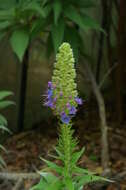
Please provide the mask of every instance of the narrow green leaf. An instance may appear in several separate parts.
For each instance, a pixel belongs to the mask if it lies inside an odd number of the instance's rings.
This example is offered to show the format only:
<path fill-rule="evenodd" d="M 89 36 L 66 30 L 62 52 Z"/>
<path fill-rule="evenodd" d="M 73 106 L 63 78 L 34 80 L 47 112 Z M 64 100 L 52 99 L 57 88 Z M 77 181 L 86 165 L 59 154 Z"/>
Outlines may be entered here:
<path fill-rule="evenodd" d="M 54 170 L 55 171 L 60 174 L 62 174 L 63 168 L 60 166 L 59 166 L 56 164 L 50 161 L 46 160 L 42 158 L 40 159 L 42 160 L 47 164 L 49 168 Z"/>
<path fill-rule="evenodd" d="M 80 174 L 87 175 L 85 174 L 89 175 L 94 175 L 94 173 L 89 171 L 86 169 L 81 168 L 77 166 L 75 167 L 74 167 L 73 171 L 75 172 L 73 173 Z"/>
<path fill-rule="evenodd" d="M 78 163 L 77 162 L 80 158 L 84 152 L 85 148 L 82 148 L 81 151 L 75 152 L 73 153 L 72 158 L 72 163 L 74 164 Z"/>
<path fill-rule="evenodd" d="M 56 26 L 58 21 L 58 20 L 62 10 L 62 6 L 61 1 L 57 0 L 55 0 L 53 4 L 54 18 L 54 22 Z"/>
<path fill-rule="evenodd" d="M 51 32 L 50 32 L 47 38 L 47 43 L 46 56 L 47 58 L 50 57 L 53 52 L 53 48 L 54 50 L 53 45 L 52 39 Z"/>
<path fill-rule="evenodd" d="M 1 100 L 11 95 L 13 95 L 13 93 L 9 91 L 0 91 L 0 100 Z"/>
<path fill-rule="evenodd" d="M 64 11 L 65 16 L 67 17 L 78 25 L 79 25 L 79 27 L 83 28 L 83 24 L 82 19 L 80 15 L 74 7 L 70 6 L 66 7 L 66 9 Z"/>
<path fill-rule="evenodd" d="M 7 125 L 7 121 L 5 117 L 4 116 L 0 114 L 0 125 L 2 125 L 6 126 Z"/>
<path fill-rule="evenodd" d="M 29 40 L 29 35 L 28 31 L 24 29 L 19 29 L 21 30 L 15 30 L 12 35 L 10 39 L 10 42 L 13 50 L 16 54 L 18 57 L 20 61 L 22 61 L 25 51 L 28 46 Z"/>
<path fill-rule="evenodd" d="M 86 184 L 98 181 L 106 181 L 110 182 L 110 181 L 102 177 L 97 176 L 93 175 L 87 175 L 83 176 L 77 177 L 80 178 L 78 182 L 78 186 L 80 187 L 81 186 L 85 186 Z"/>
<path fill-rule="evenodd" d="M 60 160 L 64 161 L 64 156 L 60 151 L 60 149 L 59 151 L 57 147 L 54 148 L 56 152 L 59 157 Z"/>
<path fill-rule="evenodd" d="M 0 109 L 6 108 L 7 107 L 11 105 L 15 105 L 13 101 L 3 100 L 5 101 L 1 101 L 0 104 Z"/>
<path fill-rule="evenodd" d="M 53 25 L 52 30 L 52 39 L 55 52 L 56 54 L 57 52 L 57 51 L 62 42 L 64 37 L 64 33 L 65 25 L 62 19 L 60 19 L 57 25 Z"/>
<path fill-rule="evenodd" d="M 40 172 L 42 171 L 38 172 L 47 182 L 47 183 L 51 183 L 58 179 L 56 176 L 51 173 L 47 172 Z"/>
<path fill-rule="evenodd" d="M 79 34 L 75 28 L 71 27 L 66 26 L 68 27 L 65 28 L 64 41 L 65 41 L 70 43 L 73 50 L 76 61 L 78 60 L 79 49 L 80 43 L 80 38 Z"/>
<path fill-rule="evenodd" d="M 39 183 L 31 188 L 29 189 L 32 190 L 46 190 L 46 189 L 48 186 L 47 182 L 45 180 L 41 179 Z"/>
<path fill-rule="evenodd" d="M 48 17 L 52 9 L 52 4 L 47 4 L 44 8 L 45 19 L 46 17 L 47 19 L 47 15 Z"/>

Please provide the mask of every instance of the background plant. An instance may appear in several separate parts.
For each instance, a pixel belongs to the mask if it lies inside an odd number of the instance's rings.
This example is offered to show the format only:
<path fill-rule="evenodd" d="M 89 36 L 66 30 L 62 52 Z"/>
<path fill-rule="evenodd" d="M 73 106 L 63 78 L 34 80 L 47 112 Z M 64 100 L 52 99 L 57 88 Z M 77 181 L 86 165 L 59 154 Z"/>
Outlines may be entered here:
<path fill-rule="evenodd" d="M 6 100 L 5 98 L 13 94 L 12 92 L 8 91 L 0 91 L 0 110 L 1 110 L 9 106 L 14 104 L 14 102 L 9 100 Z M 1 113 L 0 115 L 0 131 L 3 131 L 1 132 L 5 131 L 10 133 L 10 131 L 7 127 L 7 120 Z M 6 165 L 2 157 L 0 155 L 0 168 L 1 168 Z M 0 144 L 0 149 L 4 150 L 6 153 L 6 149 Z"/>
<path fill-rule="evenodd" d="M 78 59 L 80 52 L 80 50 L 84 49 L 82 41 L 83 39 L 82 32 L 87 32 L 89 28 L 97 30 L 102 31 L 102 30 L 97 22 L 87 14 L 87 11 L 97 5 L 97 1 L 89 0 L 90 1 L 85 0 L 85 1 L 80 0 L 76 2 L 73 0 L 66 1 L 60 0 L 54 0 L 53 2 L 49 0 L 24 0 L 7 0 L 0 3 L 0 39 L 3 39 L 6 35 L 13 51 L 18 57 L 22 64 L 20 67 L 21 73 L 19 84 L 19 96 L 17 106 L 18 104 L 17 113 L 18 111 L 17 122 L 17 127 L 18 131 L 22 131 L 24 124 L 24 115 L 26 95 L 27 83 L 27 74 L 29 58 L 29 54 L 31 43 L 36 39 L 42 39 L 43 43 L 47 48 L 47 55 L 51 55 L 51 53 L 56 53 L 59 46 L 63 41 L 69 42 L 72 46 L 76 59 Z"/>

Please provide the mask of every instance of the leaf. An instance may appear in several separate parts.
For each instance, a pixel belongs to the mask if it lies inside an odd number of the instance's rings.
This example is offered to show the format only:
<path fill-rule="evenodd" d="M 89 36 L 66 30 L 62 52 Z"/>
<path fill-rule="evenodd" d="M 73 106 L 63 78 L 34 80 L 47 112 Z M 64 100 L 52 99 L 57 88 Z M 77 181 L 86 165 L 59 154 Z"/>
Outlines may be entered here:
<path fill-rule="evenodd" d="M 72 158 L 72 163 L 74 164 L 78 163 L 77 162 L 80 158 L 84 152 L 85 148 L 82 148 L 81 151 L 75 152 L 73 153 Z"/>
<path fill-rule="evenodd" d="M 58 179 L 54 181 L 50 184 L 48 186 L 46 190 L 61 190 L 62 184 L 62 182 Z"/>
<path fill-rule="evenodd" d="M 65 186 L 66 184 L 66 189 L 70 190 L 74 190 L 74 186 L 73 182 L 71 178 L 67 178 L 64 180 Z"/>
<path fill-rule="evenodd" d="M 0 114 L 0 125 L 2 125 L 6 126 L 7 125 L 7 121 L 5 117 L 4 116 Z"/>
<path fill-rule="evenodd" d="M 66 7 L 66 9 L 64 11 L 65 16 L 67 17 L 78 25 L 82 28 L 83 28 L 83 26 L 82 19 L 80 15 L 74 7 L 70 6 Z"/>
<path fill-rule="evenodd" d="M 9 21 L 10 20 L 11 22 L 15 14 L 15 9 L 13 8 L 9 8 L 11 9 L 0 10 L 0 21 Z"/>
<path fill-rule="evenodd" d="M 53 52 L 54 48 L 53 50 L 53 45 L 51 33 L 50 32 L 47 38 L 47 43 L 46 56 L 47 58 L 50 57 Z"/>
<path fill-rule="evenodd" d="M 0 129 L 6 131 L 11 134 L 11 131 L 6 127 L 2 125 L 0 125 Z"/>
<path fill-rule="evenodd" d="M 57 0 L 55 0 L 53 4 L 54 18 L 54 22 L 56 26 L 58 21 L 58 20 L 62 10 L 62 6 L 61 1 Z"/>
<path fill-rule="evenodd" d="M 92 18 L 85 14 L 82 14 L 82 19 L 83 27 L 87 28 L 88 29 L 95 29 L 99 31 L 101 31 L 105 33 L 105 32 L 101 27 L 95 20 L 95 19 Z"/>
<path fill-rule="evenodd" d="M 6 166 L 6 164 L 2 157 L 0 155 L 0 164 L 2 164 L 5 168 Z"/>
<path fill-rule="evenodd" d="M 71 27 L 68 27 L 68 25 L 65 29 L 64 39 L 65 41 L 70 43 L 73 50 L 73 51 L 76 61 L 78 60 L 78 56 L 79 52 L 78 52 L 80 44 L 80 38 L 79 34 L 75 28 Z"/>
<path fill-rule="evenodd" d="M 48 186 L 47 182 L 45 180 L 41 179 L 39 183 L 31 188 L 29 189 L 32 190 L 46 190 L 46 189 Z"/>
<path fill-rule="evenodd" d="M 63 168 L 52 162 L 44 159 L 43 158 L 39 158 L 42 160 L 47 164 L 49 168 L 54 170 L 55 171 L 60 174 L 62 174 L 62 172 Z"/>
<path fill-rule="evenodd" d="M 25 51 L 28 46 L 29 40 L 29 35 L 28 31 L 24 29 L 19 29 L 21 30 L 17 29 L 19 30 L 15 30 L 12 35 L 10 39 L 10 42 L 13 50 L 16 54 L 18 57 L 20 61 L 22 61 Z"/>
<path fill-rule="evenodd" d="M 60 149 L 59 151 L 57 147 L 54 148 L 56 152 L 59 157 L 57 158 L 59 159 L 63 161 L 64 161 L 64 156 L 60 151 Z"/>
<path fill-rule="evenodd" d="M 44 8 L 44 12 L 46 19 L 48 17 L 52 9 L 52 4 L 47 4 Z"/>
<path fill-rule="evenodd" d="M 13 93 L 9 91 L 0 91 L 0 100 L 1 100 L 11 95 L 13 95 Z"/>
<path fill-rule="evenodd" d="M 110 182 L 110 181 L 102 177 L 93 175 L 87 175 L 83 176 L 77 177 L 80 178 L 78 182 L 78 186 L 80 187 L 86 185 L 86 184 L 98 181 L 106 181 Z"/>
<path fill-rule="evenodd" d="M 1 101 L 0 104 L 0 109 L 6 108 L 7 107 L 11 105 L 15 105 L 13 101 L 11 101 L 7 100 L 9 101 L 5 100 L 3 101 Z"/>
<path fill-rule="evenodd" d="M 81 28 L 84 30 L 86 30 L 90 28 L 90 29 L 94 29 L 104 32 L 104 31 L 96 21 L 90 17 L 85 14 L 82 15 L 77 12 L 77 11 L 74 7 L 70 6 L 67 8 L 66 8 L 64 12 L 66 16 L 74 22 Z"/>
<path fill-rule="evenodd" d="M 2 22 L 0 22 L 0 30 L 6 29 L 9 25 L 10 27 L 10 22 L 6 21 Z"/>
<path fill-rule="evenodd" d="M 1 149 L 5 152 L 7 153 L 7 150 L 4 148 L 5 147 L 0 144 L 0 149 Z"/>
<path fill-rule="evenodd" d="M 45 172 L 40 172 L 42 171 L 38 172 L 47 182 L 47 183 L 51 183 L 58 179 L 56 176 L 51 173 L 47 172 L 49 173 Z"/>
<path fill-rule="evenodd" d="M 83 8 L 91 8 L 96 6 L 97 2 L 95 1 L 94 3 L 94 0 L 79 0 L 75 2 L 75 3 Z"/>
<path fill-rule="evenodd" d="M 79 174 L 80 174 L 87 175 L 85 174 L 89 175 L 93 175 L 94 173 L 89 171 L 86 169 L 81 168 L 77 166 L 73 168 L 74 173 Z"/>
<path fill-rule="evenodd" d="M 56 54 L 57 52 L 57 51 L 62 42 L 64 37 L 64 33 L 65 25 L 62 19 L 60 19 L 57 25 L 53 25 L 52 28 L 52 33 L 51 31 L 52 35 L 52 39 L 55 52 Z"/>
<path fill-rule="evenodd" d="M 32 3 L 28 3 L 28 5 L 22 10 L 26 11 L 30 10 L 35 12 L 42 16 L 43 17 L 45 17 L 44 11 L 42 7 L 37 3 L 35 2 L 30 2 Z"/>
<path fill-rule="evenodd" d="M 43 177 L 40 181 L 39 184 L 35 185 L 32 189 L 29 190 L 54 190 L 52 189 L 57 190 L 61 190 L 62 183 L 60 181 L 57 177 L 50 173 L 44 172 L 39 172 L 39 174 Z"/>

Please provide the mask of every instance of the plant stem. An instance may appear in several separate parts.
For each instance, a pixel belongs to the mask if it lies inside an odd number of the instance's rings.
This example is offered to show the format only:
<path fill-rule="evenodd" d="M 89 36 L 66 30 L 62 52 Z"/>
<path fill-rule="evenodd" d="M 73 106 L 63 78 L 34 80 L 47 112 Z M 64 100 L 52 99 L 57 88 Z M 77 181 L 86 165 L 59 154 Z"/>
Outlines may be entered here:
<path fill-rule="evenodd" d="M 71 166 L 70 168 L 71 164 L 70 162 L 71 160 L 71 128 L 70 124 L 65 124 L 61 125 L 61 131 L 62 145 L 62 149 L 64 156 L 65 160 L 64 158 L 64 164 L 66 171 L 67 177 L 70 177 L 71 175 Z"/>

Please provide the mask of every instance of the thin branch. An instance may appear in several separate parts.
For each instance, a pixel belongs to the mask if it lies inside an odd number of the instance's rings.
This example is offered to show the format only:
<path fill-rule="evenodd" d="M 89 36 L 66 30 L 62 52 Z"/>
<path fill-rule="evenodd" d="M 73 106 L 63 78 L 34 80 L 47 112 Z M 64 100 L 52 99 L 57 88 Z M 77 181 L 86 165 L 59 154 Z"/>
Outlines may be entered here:
<path fill-rule="evenodd" d="M 24 179 L 22 180 L 27 179 L 39 179 L 40 177 L 40 175 L 36 173 L 15 173 L 1 172 L 0 175 L 0 179 L 5 179 L 15 181 L 20 179 Z"/>
<path fill-rule="evenodd" d="M 103 85 L 105 81 L 111 73 L 113 70 L 113 68 L 114 70 L 117 65 L 118 65 L 117 61 L 106 73 L 103 78 L 99 85 L 99 87 L 100 89 Z"/>
<path fill-rule="evenodd" d="M 23 181 L 22 177 L 21 179 L 19 179 L 13 189 L 14 190 L 18 190 L 22 187 Z"/>

